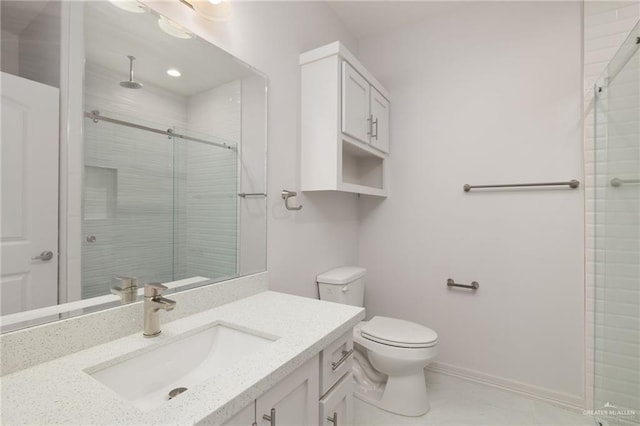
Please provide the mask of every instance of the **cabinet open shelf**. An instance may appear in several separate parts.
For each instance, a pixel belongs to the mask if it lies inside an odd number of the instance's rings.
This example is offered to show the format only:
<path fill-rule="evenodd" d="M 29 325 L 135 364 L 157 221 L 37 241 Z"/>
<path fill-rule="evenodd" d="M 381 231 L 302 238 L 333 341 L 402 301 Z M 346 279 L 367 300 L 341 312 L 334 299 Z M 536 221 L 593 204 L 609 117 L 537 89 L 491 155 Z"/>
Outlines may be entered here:
<path fill-rule="evenodd" d="M 360 143 L 353 143 L 343 138 L 342 144 L 341 179 L 340 189 L 344 191 L 372 195 L 385 196 L 386 192 L 384 189 L 384 156 L 378 154 L 372 149 Z"/>

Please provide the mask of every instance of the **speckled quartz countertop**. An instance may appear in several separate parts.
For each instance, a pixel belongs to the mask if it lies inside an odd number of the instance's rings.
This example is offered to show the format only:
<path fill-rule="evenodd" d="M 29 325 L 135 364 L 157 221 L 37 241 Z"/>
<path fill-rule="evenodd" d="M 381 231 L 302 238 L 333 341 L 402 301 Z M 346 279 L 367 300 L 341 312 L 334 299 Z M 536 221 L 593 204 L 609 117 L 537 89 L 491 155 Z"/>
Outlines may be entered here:
<path fill-rule="evenodd" d="M 162 333 L 158 338 L 146 339 L 139 333 L 97 346 L 2 377 L 2 424 L 62 424 L 87 425 L 91 424 L 128 425 L 153 424 L 182 425 L 198 423 L 220 424 L 235 414 L 346 332 L 365 316 L 362 308 L 331 303 L 274 292 L 267 291 L 162 325 Z M 180 338 L 182 334 L 217 321 L 221 321 L 259 332 L 280 337 L 263 350 L 245 357 L 225 371 L 149 412 L 141 411 L 83 371 L 133 352 L 143 351 L 150 346 L 161 345 Z"/>

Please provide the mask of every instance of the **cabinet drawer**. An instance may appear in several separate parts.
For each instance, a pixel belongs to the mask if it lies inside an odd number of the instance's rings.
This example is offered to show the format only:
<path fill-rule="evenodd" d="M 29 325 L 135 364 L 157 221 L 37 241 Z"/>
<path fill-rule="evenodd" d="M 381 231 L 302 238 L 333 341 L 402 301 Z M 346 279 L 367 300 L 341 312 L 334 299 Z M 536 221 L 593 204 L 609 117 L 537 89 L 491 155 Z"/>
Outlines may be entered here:
<path fill-rule="evenodd" d="M 353 339 L 352 341 L 353 330 L 347 332 L 321 352 L 320 357 L 321 370 L 320 373 L 320 394 L 323 395 L 345 374 L 351 371 L 353 355 Z"/>
<path fill-rule="evenodd" d="M 349 372 L 330 390 L 320 402 L 320 426 L 344 426 L 353 424 L 353 374 Z"/>

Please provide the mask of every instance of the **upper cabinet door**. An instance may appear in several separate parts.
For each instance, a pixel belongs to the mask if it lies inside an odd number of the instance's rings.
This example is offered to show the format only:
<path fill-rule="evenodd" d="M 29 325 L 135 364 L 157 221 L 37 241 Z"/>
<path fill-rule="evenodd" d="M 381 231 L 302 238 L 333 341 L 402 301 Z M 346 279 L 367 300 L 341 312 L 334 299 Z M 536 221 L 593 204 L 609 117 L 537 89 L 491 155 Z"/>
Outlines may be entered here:
<path fill-rule="evenodd" d="M 389 121 L 390 117 L 389 108 L 389 102 L 379 91 L 372 87 L 370 88 L 371 99 L 371 107 L 372 125 L 370 143 L 372 146 L 386 153 L 389 153 Z"/>
<path fill-rule="evenodd" d="M 370 89 L 370 85 L 362 76 L 345 61 L 343 61 L 342 66 L 342 132 L 365 143 L 369 143 L 370 121 L 369 111 Z"/>

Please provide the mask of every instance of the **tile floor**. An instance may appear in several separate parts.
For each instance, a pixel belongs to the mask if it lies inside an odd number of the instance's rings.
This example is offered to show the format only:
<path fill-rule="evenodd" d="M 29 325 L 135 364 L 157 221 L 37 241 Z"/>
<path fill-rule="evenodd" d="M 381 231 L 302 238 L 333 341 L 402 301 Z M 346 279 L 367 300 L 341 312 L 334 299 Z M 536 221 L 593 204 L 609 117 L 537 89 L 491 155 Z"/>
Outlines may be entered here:
<path fill-rule="evenodd" d="M 354 426 L 398 426 L 443 425 L 471 426 L 480 425 L 505 426 L 543 425 L 548 426 L 595 426 L 592 417 L 571 411 L 505 391 L 439 373 L 427 372 L 427 381 L 430 393 L 431 410 L 422 417 L 403 417 L 378 409 L 355 398 L 354 403 Z"/>

